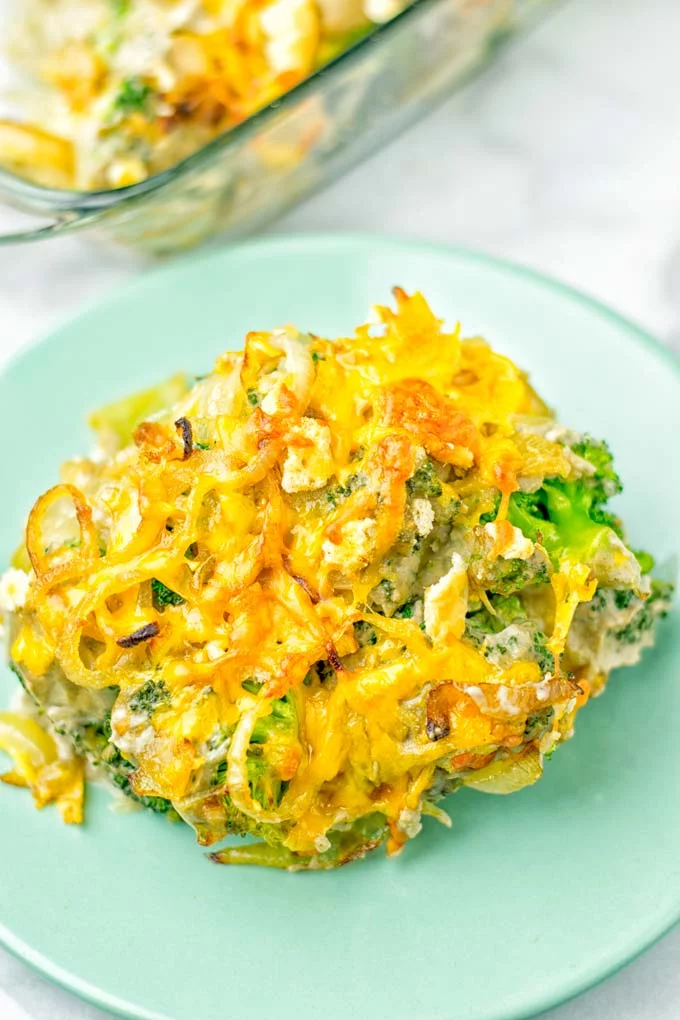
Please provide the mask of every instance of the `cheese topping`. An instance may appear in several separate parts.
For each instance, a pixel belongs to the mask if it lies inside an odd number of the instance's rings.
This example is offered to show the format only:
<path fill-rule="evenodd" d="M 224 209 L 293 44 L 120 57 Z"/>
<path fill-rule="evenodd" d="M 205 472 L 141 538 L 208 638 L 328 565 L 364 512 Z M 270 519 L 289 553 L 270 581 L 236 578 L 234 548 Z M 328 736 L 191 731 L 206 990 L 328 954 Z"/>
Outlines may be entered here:
<path fill-rule="evenodd" d="M 425 631 L 434 642 L 443 642 L 448 643 L 463 636 L 468 605 L 468 578 L 466 566 L 460 554 L 453 553 L 451 569 L 435 584 L 426 589 L 424 595 L 424 615 Z"/>
<path fill-rule="evenodd" d="M 294 493 L 321 488 L 327 483 L 334 471 L 334 465 L 331 448 L 331 435 L 328 427 L 312 418 L 303 418 L 299 426 L 291 430 L 289 448 L 283 464 L 282 487 L 287 493 Z"/>
<path fill-rule="evenodd" d="M 35 575 L 12 569 L 0 584 L 3 609 L 14 612 L 12 661 L 47 705 L 57 682 L 107 703 L 100 729 L 122 758 L 130 793 L 173 805 L 206 845 L 233 831 L 256 833 L 269 855 L 286 866 L 325 866 L 342 862 L 384 841 L 393 853 L 420 828 L 420 814 L 441 793 L 479 774 L 486 790 L 502 788 L 504 772 L 521 762 L 508 790 L 538 778 L 541 750 L 571 732 L 574 714 L 603 679 L 593 665 L 602 659 L 587 612 L 612 554 L 617 581 L 632 555 L 609 526 L 588 515 L 598 478 L 544 435 L 551 416 L 518 368 L 480 341 L 444 329 L 423 298 L 397 289 L 395 308 L 377 307 L 381 335 L 368 325 L 335 342 L 287 330 L 248 333 L 243 353 L 218 357 L 214 373 L 173 398 L 173 406 L 160 409 L 153 390 L 108 407 L 93 417 L 99 430 L 119 451 L 64 467 L 64 481 L 39 497 L 28 519 L 25 548 Z M 625 626 L 638 619 L 649 593 L 637 568 L 629 597 L 636 600 Z M 569 638 L 576 615 L 579 638 L 570 651 Z"/>

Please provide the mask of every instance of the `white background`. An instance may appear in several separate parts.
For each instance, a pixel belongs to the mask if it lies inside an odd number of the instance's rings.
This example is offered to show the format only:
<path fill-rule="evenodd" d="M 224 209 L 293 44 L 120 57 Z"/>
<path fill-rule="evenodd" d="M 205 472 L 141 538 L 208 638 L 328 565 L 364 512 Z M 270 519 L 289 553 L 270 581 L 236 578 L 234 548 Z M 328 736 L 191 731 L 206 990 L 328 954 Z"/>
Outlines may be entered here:
<path fill-rule="evenodd" d="M 550 272 L 608 302 L 673 345 L 680 347 L 680 8 L 679 0 L 570 0 L 527 39 L 513 46 L 492 69 L 410 132 L 271 228 L 276 232 L 356 229 L 437 239 L 482 248 Z M 124 254 L 106 254 L 77 240 L 0 251 L 0 360 L 141 267 Z M 576 1000 L 544 1015 L 543 1020 L 676 1020 L 680 1015 L 680 928 L 614 978 Z M 79 1002 L 31 972 L 0 950 L 0 1019 L 7 1020 L 96 1020 L 105 1014 Z"/>

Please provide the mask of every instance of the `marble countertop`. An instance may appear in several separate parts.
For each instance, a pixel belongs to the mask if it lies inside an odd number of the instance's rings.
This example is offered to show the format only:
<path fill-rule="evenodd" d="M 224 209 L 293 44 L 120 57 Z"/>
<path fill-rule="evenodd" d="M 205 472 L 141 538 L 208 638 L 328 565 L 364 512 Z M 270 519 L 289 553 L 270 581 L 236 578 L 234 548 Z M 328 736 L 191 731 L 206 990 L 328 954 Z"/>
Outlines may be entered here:
<path fill-rule="evenodd" d="M 347 229 L 402 234 L 469 245 L 540 268 L 602 299 L 680 349 L 680 121 L 677 112 L 680 78 L 677 44 L 680 37 L 680 5 L 667 0 L 569 0 L 531 35 L 507 51 L 496 65 L 414 129 L 270 228 L 272 233 Z M 0 360 L 140 268 L 126 254 L 102 252 L 76 239 L 0 251 Z M 543 1016 L 547 1020 L 669 1020 L 680 1016 L 680 929 L 675 930 L 635 963 L 594 990 Z M 0 950 L 0 1016 L 5 1020 L 96 1020 L 105 1014 L 70 997 Z"/>

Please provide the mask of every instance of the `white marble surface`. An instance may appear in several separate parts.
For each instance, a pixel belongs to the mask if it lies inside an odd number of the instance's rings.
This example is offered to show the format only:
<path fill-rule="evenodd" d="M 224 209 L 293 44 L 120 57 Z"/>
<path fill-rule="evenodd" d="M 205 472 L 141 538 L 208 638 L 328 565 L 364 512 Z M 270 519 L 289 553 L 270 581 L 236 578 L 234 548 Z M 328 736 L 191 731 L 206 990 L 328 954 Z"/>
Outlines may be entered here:
<path fill-rule="evenodd" d="M 607 301 L 672 344 L 680 346 L 680 119 L 677 114 L 680 91 L 680 4 L 672 0 L 570 0 L 547 23 L 505 55 L 486 75 L 441 107 L 434 115 L 322 194 L 289 215 L 272 229 L 277 232 L 356 229 L 403 234 L 467 244 L 518 260 L 554 274 Z M 136 270 L 127 257 L 102 253 L 75 240 L 0 251 L 0 360 Z M 680 1014 L 680 928 L 644 956 L 598 988 L 545 1015 L 544 1020 L 673 1020 Z M 0 951 L 0 1016 L 5 1020 L 94 1020 L 104 1014 L 71 998 Z"/>

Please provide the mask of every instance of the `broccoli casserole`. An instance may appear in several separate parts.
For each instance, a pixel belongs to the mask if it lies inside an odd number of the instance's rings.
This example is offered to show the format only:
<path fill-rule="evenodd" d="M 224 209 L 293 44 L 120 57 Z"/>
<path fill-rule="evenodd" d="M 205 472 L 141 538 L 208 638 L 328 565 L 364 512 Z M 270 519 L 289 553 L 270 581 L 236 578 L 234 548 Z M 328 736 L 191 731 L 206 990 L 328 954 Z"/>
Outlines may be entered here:
<path fill-rule="evenodd" d="M 0 121 L 0 162 L 42 184 L 81 190 L 117 188 L 132 184 L 173 165 L 286 92 L 352 45 L 376 24 L 390 19 L 405 5 L 399 0 L 56 0 L 31 0 L 23 6 L 11 33 L 9 56 L 22 75 L 17 116 Z M 295 153 L 270 151 L 262 156 L 274 164 L 301 158 L 324 127 L 324 118 L 320 111 L 309 119 L 309 137 L 296 140 Z"/>
<path fill-rule="evenodd" d="M 5 781 L 30 788 L 38 806 L 55 800 L 68 822 L 82 819 L 85 764 L 140 804 L 188 823 L 215 860 L 301 869 L 335 867 L 383 845 L 393 855 L 420 831 L 424 814 L 448 824 L 440 799 L 463 786 L 490 793 L 509 793 L 536 782 L 553 750 L 572 735 L 576 713 L 603 689 L 612 669 L 637 662 L 670 602 L 670 585 L 651 578 L 652 557 L 629 547 L 621 521 L 606 505 L 622 489 L 607 444 L 559 425 L 520 369 L 481 339 L 446 330 L 421 296 L 396 289 L 394 307 L 380 307 L 352 336 L 329 340 L 291 328 L 247 334 L 243 352 L 221 354 L 211 374 L 191 381 L 179 376 L 91 415 L 100 445 L 95 456 L 65 463 L 60 482 L 37 499 L 28 519 L 24 540 L 0 586 L 11 663 L 26 689 L 26 711 L 0 713 L 0 745 L 15 761 Z"/>

